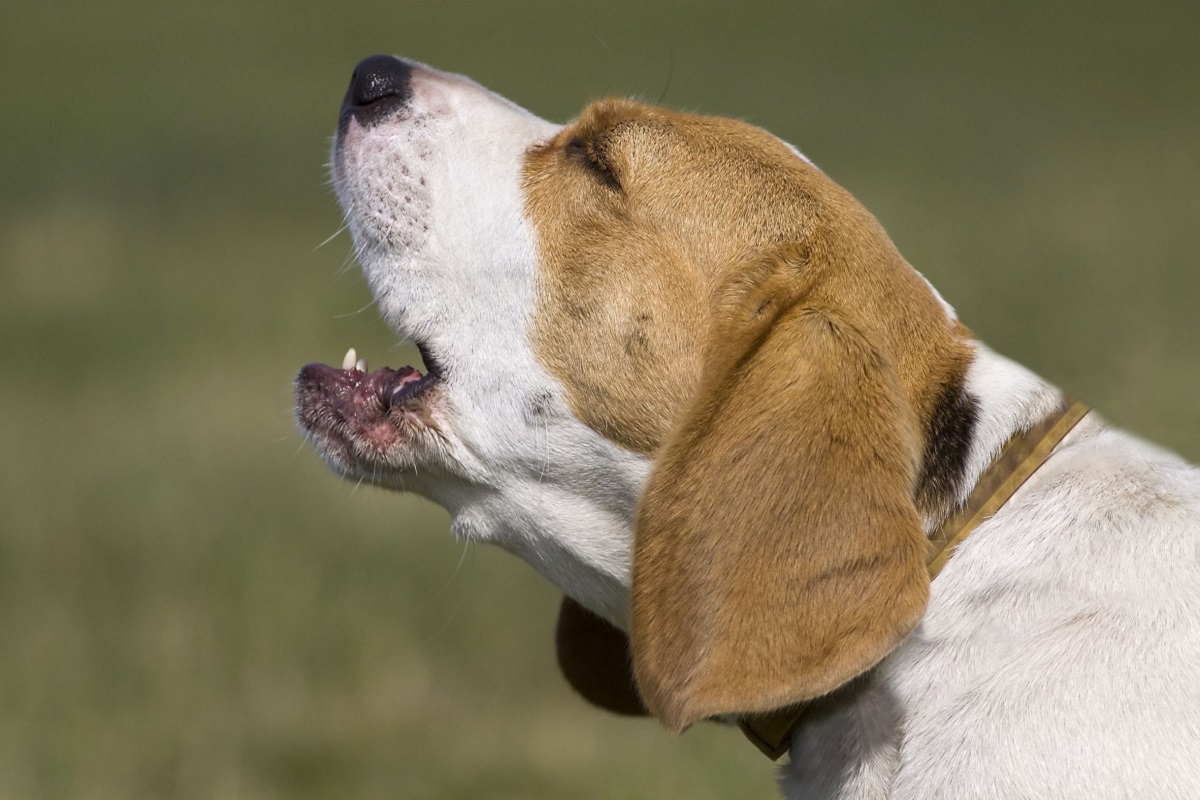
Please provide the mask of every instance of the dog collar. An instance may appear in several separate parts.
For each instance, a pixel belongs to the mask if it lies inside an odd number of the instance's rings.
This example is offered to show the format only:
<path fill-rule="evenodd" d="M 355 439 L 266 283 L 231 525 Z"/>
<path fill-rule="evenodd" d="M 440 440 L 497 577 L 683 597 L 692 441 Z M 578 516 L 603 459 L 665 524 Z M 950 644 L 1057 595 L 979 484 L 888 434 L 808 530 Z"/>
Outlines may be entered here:
<path fill-rule="evenodd" d="M 955 550 L 977 526 L 997 512 L 1047 459 L 1053 450 L 1090 410 L 1084 403 L 1067 399 L 1055 412 L 1025 431 L 1014 434 L 982 475 L 962 507 L 944 521 L 930 537 L 926 564 L 930 579 L 936 578 Z M 743 718 L 737 723 L 745 736 L 769 758 L 776 760 L 789 750 L 794 731 L 810 704 L 806 702 L 768 713 Z"/>

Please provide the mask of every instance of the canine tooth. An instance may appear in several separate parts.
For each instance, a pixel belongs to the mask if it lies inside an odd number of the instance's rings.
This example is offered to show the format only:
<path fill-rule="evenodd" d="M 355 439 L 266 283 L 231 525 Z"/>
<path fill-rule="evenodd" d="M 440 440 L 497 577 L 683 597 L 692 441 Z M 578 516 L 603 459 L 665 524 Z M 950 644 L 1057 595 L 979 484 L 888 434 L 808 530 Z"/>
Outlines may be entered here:
<path fill-rule="evenodd" d="M 359 371 L 364 372 L 364 373 L 368 371 L 368 365 L 367 360 L 365 358 L 357 360 L 355 367 Z"/>
<path fill-rule="evenodd" d="M 356 352 L 354 348 L 350 348 L 345 354 L 342 365 L 342 369 L 347 370 L 354 368 L 356 362 L 357 356 Z"/>

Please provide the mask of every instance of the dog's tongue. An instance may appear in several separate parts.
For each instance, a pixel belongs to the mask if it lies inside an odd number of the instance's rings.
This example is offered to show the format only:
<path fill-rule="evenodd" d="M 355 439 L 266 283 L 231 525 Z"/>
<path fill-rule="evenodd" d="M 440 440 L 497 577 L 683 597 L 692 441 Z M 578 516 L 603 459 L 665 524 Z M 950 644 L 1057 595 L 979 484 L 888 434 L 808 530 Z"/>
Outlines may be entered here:
<path fill-rule="evenodd" d="M 409 388 L 421 381 L 425 376 L 414 367 L 408 366 L 395 370 L 385 367 L 369 373 L 366 358 L 358 359 L 355 348 L 350 348 L 345 355 L 342 364 L 342 373 L 352 382 L 354 394 L 364 398 L 371 395 L 378 397 L 386 409 L 405 401 L 414 391 Z"/>
<path fill-rule="evenodd" d="M 393 372 L 383 389 L 381 394 L 386 408 L 390 408 L 403 402 L 415 393 L 415 387 L 424 377 L 421 372 L 410 366 L 406 366 L 401 369 Z M 392 372 L 386 369 L 382 371 Z"/>

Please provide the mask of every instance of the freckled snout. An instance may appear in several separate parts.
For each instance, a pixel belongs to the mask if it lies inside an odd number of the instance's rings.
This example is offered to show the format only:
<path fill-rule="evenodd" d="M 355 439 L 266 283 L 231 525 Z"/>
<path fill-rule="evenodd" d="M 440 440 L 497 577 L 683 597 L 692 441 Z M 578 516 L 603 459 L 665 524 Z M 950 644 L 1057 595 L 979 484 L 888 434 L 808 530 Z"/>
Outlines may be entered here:
<path fill-rule="evenodd" d="M 389 116 L 407 104 L 412 96 L 412 66 L 392 56 L 376 55 L 365 58 L 356 66 L 341 107 L 339 125 L 343 130 L 352 116 L 363 127 L 368 127 Z"/>

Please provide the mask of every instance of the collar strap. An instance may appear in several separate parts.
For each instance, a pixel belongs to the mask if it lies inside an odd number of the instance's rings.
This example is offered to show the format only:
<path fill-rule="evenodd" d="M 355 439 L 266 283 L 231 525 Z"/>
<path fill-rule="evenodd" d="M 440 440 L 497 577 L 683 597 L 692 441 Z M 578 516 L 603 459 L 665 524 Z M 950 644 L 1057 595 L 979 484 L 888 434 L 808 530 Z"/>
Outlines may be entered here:
<path fill-rule="evenodd" d="M 1054 449 L 1091 409 L 1079 401 L 1065 399 L 1062 405 L 1053 413 L 1027 430 L 1014 434 L 982 475 L 962 507 L 944 521 L 929 538 L 930 546 L 926 564 L 930 579 L 936 578 L 955 550 L 981 523 L 995 514 L 1048 458 Z M 771 712 L 740 719 L 738 724 L 745 736 L 769 758 L 776 760 L 789 750 L 793 732 L 810 704 L 805 702 Z"/>
<path fill-rule="evenodd" d="M 944 521 L 930 538 L 930 551 L 925 563 L 931 580 L 937 577 L 957 546 L 981 523 L 995 514 L 1048 458 L 1053 450 L 1090 410 L 1085 404 L 1074 400 L 1065 400 L 1058 410 L 1026 431 L 1013 436 L 978 481 L 962 508 Z"/>

